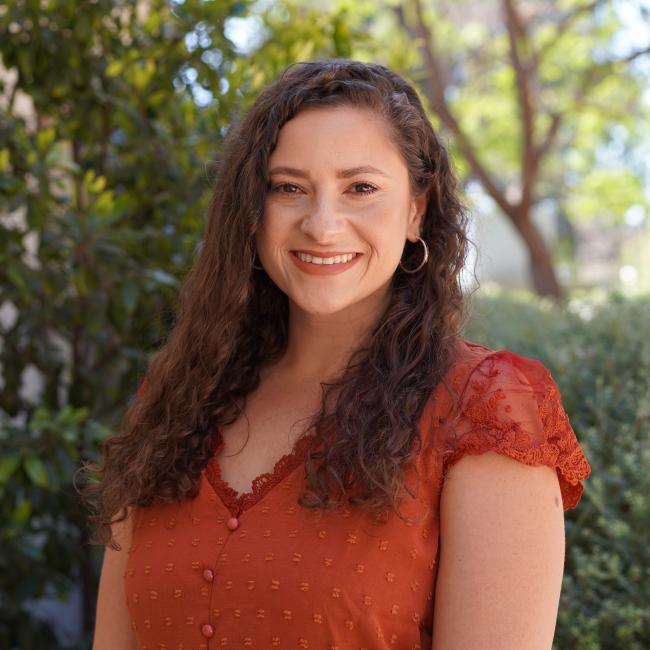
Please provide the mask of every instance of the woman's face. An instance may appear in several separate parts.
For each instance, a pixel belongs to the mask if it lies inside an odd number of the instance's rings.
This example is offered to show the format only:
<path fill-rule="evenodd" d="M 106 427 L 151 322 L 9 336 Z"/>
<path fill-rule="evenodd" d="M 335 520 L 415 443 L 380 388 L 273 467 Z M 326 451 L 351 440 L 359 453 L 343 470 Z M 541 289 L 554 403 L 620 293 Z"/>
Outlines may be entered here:
<path fill-rule="evenodd" d="M 426 204 L 426 193 L 416 198 L 411 195 L 407 168 L 399 150 L 390 139 L 387 125 L 371 111 L 349 106 L 305 109 L 285 124 L 280 131 L 277 145 L 269 160 L 270 185 L 266 197 L 263 220 L 257 235 L 258 256 L 265 270 L 274 282 L 288 297 L 292 306 L 310 314 L 323 315 L 379 307 L 387 295 L 391 279 L 399 263 L 406 240 L 416 241 Z"/>

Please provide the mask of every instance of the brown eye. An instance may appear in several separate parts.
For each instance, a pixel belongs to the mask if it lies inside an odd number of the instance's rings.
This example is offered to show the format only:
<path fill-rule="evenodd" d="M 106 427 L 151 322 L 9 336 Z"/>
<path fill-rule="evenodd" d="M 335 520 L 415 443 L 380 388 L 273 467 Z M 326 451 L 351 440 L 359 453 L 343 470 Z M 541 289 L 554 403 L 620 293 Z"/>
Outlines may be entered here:
<path fill-rule="evenodd" d="M 297 193 L 292 191 L 288 192 L 281 192 L 280 189 L 281 188 L 289 187 L 299 189 L 296 185 L 289 183 L 282 183 L 272 187 L 272 191 L 277 192 L 290 194 L 294 194 Z"/>
<path fill-rule="evenodd" d="M 377 189 L 376 187 L 368 183 L 363 182 L 359 182 L 354 184 L 354 187 L 360 187 L 358 186 L 365 187 L 369 188 L 371 189 L 363 190 L 354 193 L 361 194 L 371 194 L 378 190 Z"/>

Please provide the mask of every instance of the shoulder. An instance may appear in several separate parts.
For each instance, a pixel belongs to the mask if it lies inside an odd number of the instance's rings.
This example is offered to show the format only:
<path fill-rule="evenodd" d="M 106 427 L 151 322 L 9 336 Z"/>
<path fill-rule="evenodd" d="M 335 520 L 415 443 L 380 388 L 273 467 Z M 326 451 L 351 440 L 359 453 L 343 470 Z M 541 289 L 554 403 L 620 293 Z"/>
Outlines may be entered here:
<path fill-rule="evenodd" d="M 472 429 L 472 434 L 483 428 L 499 429 L 511 431 L 516 428 L 523 434 L 527 433 L 525 442 L 531 442 L 530 435 L 541 431 L 539 425 L 554 428 L 549 417 L 554 410 L 565 416 L 558 386 L 549 370 L 540 360 L 505 349 L 497 350 L 462 340 L 458 360 L 449 373 L 456 390 L 450 421 L 462 429 Z"/>
<path fill-rule="evenodd" d="M 441 423 L 448 421 L 458 409 L 461 397 L 464 393 L 470 377 L 483 361 L 496 354 L 495 350 L 485 345 L 470 340 L 459 335 L 454 342 L 448 367 L 433 391 L 428 401 L 425 412 L 429 414 L 432 422 Z"/>
<path fill-rule="evenodd" d="M 484 359 L 497 351 L 486 345 L 472 341 L 464 337 L 458 337 L 455 342 L 454 357 L 454 362 L 451 369 L 461 373 L 463 369 L 470 369 Z"/>
<path fill-rule="evenodd" d="M 483 359 L 495 352 L 493 349 L 460 336 L 455 340 L 449 365 L 443 376 L 438 388 L 445 389 L 452 399 L 461 391 L 469 374 L 480 362 Z M 434 397 L 440 397 L 436 393 Z"/>
<path fill-rule="evenodd" d="M 481 415 L 473 410 L 478 403 L 482 411 L 491 409 L 494 416 L 508 412 L 513 408 L 523 411 L 537 410 L 546 413 L 553 411 L 564 416 L 559 388 L 548 368 L 538 359 L 520 354 L 508 349 L 496 349 L 462 338 L 456 344 L 454 360 L 443 378 L 444 397 L 437 391 L 436 396 L 440 406 L 444 407 L 446 419 L 462 416 Z"/>
<path fill-rule="evenodd" d="M 487 346 L 460 337 L 456 343 L 455 359 L 448 372 L 446 378 L 464 393 L 471 381 L 480 381 L 491 380 L 491 384 L 499 383 L 497 379 L 505 380 L 518 380 L 518 383 L 534 383 L 544 380 L 552 379 L 550 371 L 537 359 L 519 354 L 511 350 L 505 349 L 496 350 Z"/>
<path fill-rule="evenodd" d="M 547 490 L 555 490 L 559 481 L 564 509 L 576 507 L 583 492 L 582 481 L 589 477 L 591 469 L 564 407 L 559 388 L 548 368 L 539 360 L 507 350 L 479 349 L 470 345 L 464 362 L 456 366 L 454 378 L 457 391 L 453 404 L 449 407 L 445 430 L 442 436 L 442 477 L 453 476 L 455 485 L 464 484 L 460 492 L 465 495 L 474 493 L 480 487 L 475 483 L 495 478 L 501 481 L 507 474 L 513 481 L 509 488 L 522 495 L 517 483 L 525 484 L 534 474 L 546 478 Z M 557 478 L 548 469 L 556 470 Z"/>

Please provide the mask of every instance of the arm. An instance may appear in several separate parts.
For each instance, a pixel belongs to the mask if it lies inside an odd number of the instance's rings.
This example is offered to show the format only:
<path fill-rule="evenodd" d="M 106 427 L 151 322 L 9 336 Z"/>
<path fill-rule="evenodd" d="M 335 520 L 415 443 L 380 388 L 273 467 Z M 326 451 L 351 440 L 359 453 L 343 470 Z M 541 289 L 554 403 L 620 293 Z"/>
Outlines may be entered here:
<path fill-rule="evenodd" d="M 465 456 L 450 469 L 441 495 L 440 512 L 440 555 L 434 605 L 433 650 L 465 650 L 470 647 L 485 650 L 551 650 L 554 635 L 564 567 L 565 537 L 561 492 L 555 469 L 547 466 L 531 467 L 494 451 Z"/>
<path fill-rule="evenodd" d="M 124 591 L 124 574 L 126 568 L 131 540 L 132 517 L 129 511 L 129 516 L 122 522 L 113 525 L 113 536 L 122 549 L 118 551 L 105 547 L 104 556 L 99 586 L 94 639 L 92 650 L 136 650 L 137 646 L 135 638 L 131 629 L 129 612 L 126 605 Z"/>

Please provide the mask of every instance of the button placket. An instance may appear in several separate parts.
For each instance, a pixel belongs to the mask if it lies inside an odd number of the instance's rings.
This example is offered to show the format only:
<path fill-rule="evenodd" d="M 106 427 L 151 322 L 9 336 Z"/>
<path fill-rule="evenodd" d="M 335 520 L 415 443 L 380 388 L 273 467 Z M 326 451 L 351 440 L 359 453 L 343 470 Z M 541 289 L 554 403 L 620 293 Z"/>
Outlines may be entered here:
<path fill-rule="evenodd" d="M 206 638 L 211 638 L 214 634 L 215 631 L 213 626 L 210 624 L 204 624 L 201 628 L 201 634 Z"/>
<path fill-rule="evenodd" d="M 206 638 L 210 638 L 214 635 L 215 631 L 214 626 L 208 623 L 204 623 L 201 627 L 201 634 Z M 214 581 L 215 576 L 214 572 L 211 568 L 205 567 L 202 572 L 202 577 L 205 582 L 210 583 Z M 210 595 L 210 588 L 206 585 L 201 586 L 201 593 L 206 597 Z"/>
<path fill-rule="evenodd" d="M 215 632 L 215 627 L 209 623 L 204 623 L 201 627 L 201 635 L 207 639 L 214 637 Z M 213 583 L 215 576 L 214 572 L 210 567 L 205 567 L 202 572 L 203 580 L 208 583 Z M 231 531 L 235 531 L 239 526 L 239 519 L 235 516 L 231 516 L 226 522 L 226 527 Z M 240 514 L 239 510 L 236 514 Z"/>
<path fill-rule="evenodd" d="M 245 501 L 240 500 L 232 510 L 228 508 L 230 517 L 226 521 L 226 526 L 231 530 L 235 530 L 239 525 L 241 516 L 245 509 Z"/>
<path fill-rule="evenodd" d="M 202 571 L 202 577 L 205 582 L 210 584 L 213 583 L 215 576 L 213 569 L 208 566 L 205 566 Z M 207 640 L 215 635 L 215 630 L 214 626 L 209 623 L 204 623 L 201 628 L 201 633 Z M 209 595 L 209 589 L 205 584 L 201 591 L 205 591 L 205 596 Z"/>
<path fill-rule="evenodd" d="M 201 626 L 201 634 L 206 638 L 210 638 L 214 636 L 215 632 L 214 626 L 208 623 L 206 623 Z M 202 577 L 207 583 L 211 583 L 214 581 L 215 575 L 214 571 L 210 567 L 205 567 L 202 572 Z M 226 527 L 231 531 L 235 531 L 239 526 L 239 520 L 237 516 L 231 516 L 226 522 Z M 241 509 L 237 509 L 237 515 L 241 514 Z"/>

